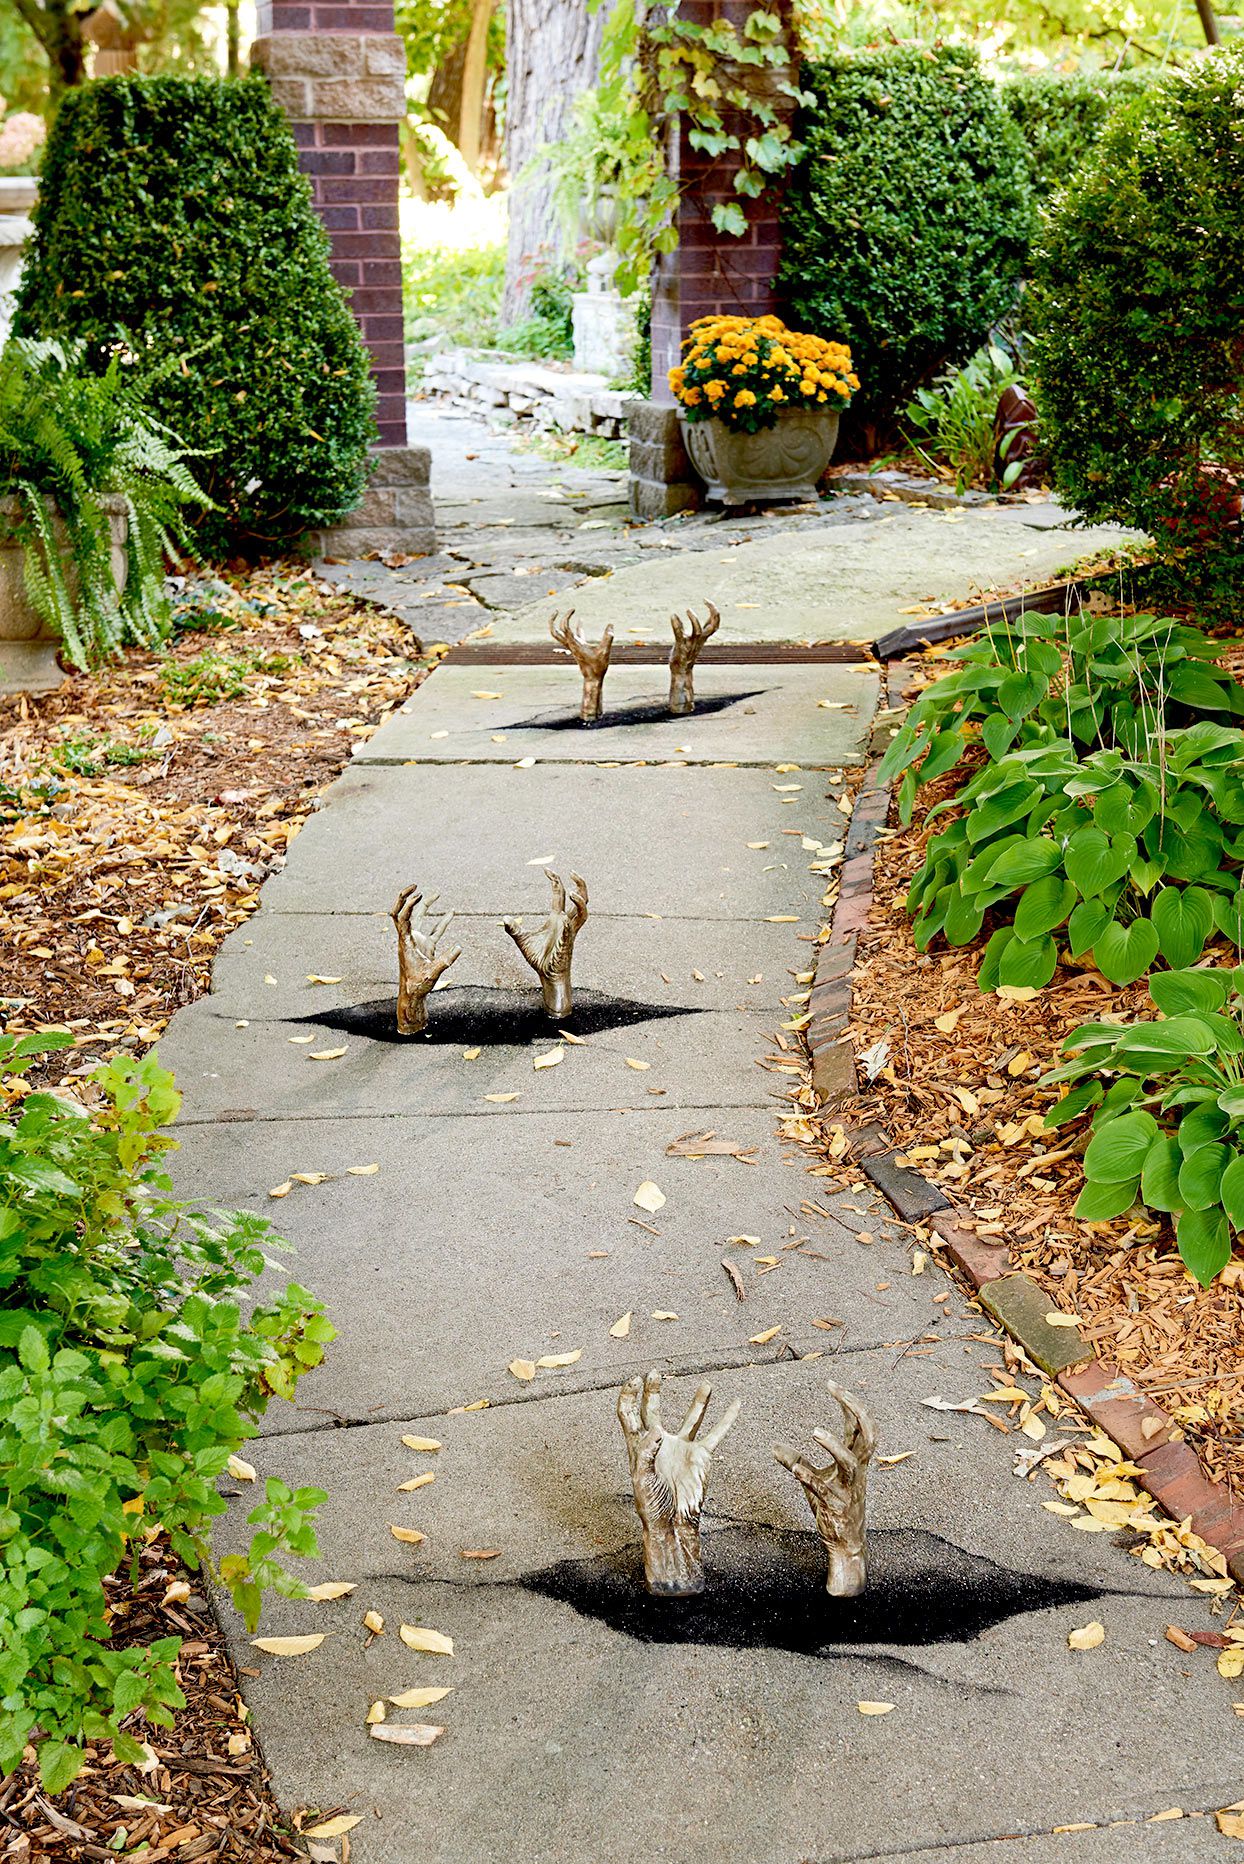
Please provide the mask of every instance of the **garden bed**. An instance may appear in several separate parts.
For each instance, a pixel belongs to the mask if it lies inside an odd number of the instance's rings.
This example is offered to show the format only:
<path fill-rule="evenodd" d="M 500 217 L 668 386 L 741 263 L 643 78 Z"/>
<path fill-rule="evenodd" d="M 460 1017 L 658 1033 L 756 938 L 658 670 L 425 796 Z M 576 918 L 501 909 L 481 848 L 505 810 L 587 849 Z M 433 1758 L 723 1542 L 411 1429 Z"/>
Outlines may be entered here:
<path fill-rule="evenodd" d="M 876 1121 L 904 1160 L 949 1196 L 962 1222 L 984 1240 L 1009 1245 L 1011 1260 L 1049 1294 L 1052 1306 L 1074 1314 L 1098 1358 L 1116 1366 L 1179 1423 L 1210 1476 L 1233 1486 L 1244 1476 L 1244 1268 L 1236 1259 L 1203 1291 L 1184 1268 L 1168 1221 L 1128 1218 L 1089 1225 L 1071 1216 L 1082 1185 L 1081 1160 L 1089 1136 L 1087 1119 L 1049 1132 L 1042 1123 L 1059 1090 L 1040 1087 L 1067 1033 L 1089 1019 L 1152 1015 L 1144 981 L 1119 989 L 1090 965 L 1064 961 L 1048 989 L 981 993 L 976 984 L 979 948 L 916 950 L 903 896 L 922 859 L 926 838 L 918 824 L 928 809 L 962 779 L 944 779 L 923 791 L 912 828 L 884 830 L 877 844 L 871 912 L 859 935 L 849 1032 L 861 1070 L 860 1095 L 851 1110 L 851 1127 Z"/>
<path fill-rule="evenodd" d="M 51 696 L 0 700 L 0 892 L 5 918 L 3 1025 L 12 1034 L 71 1027 L 76 1047 L 46 1056 L 13 1090 L 88 1073 L 111 1054 L 147 1050 L 179 1007 L 207 989 L 216 948 L 258 907 L 261 879 L 278 867 L 321 791 L 434 664 L 402 623 L 292 564 L 229 577 L 191 579 L 178 602 L 178 634 L 166 652 L 132 651 L 94 676 L 73 675 Z M 137 1584 L 125 1573 L 110 1583 L 109 1602 L 121 1644 L 183 1636 L 178 1678 L 188 1701 L 171 1729 L 135 1728 L 150 1743 L 149 1771 L 115 1763 L 106 1742 L 97 1745 L 71 1789 L 51 1803 L 40 1792 L 30 1759 L 0 1787 L 0 1858 L 102 1858 L 140 1850 L 144 1858 L 271 1860 L 308 1854 L 297 1828 L 317 1821 L 283 1813 L 273 1798 L 200 1576 L 183 1569 L 158 1538 L 142 1548 Z"/>
<path fill-rule="evenodd" d="M 141 1051 L 156 1040 L 176 1009 L 207 989 L 214 954 L 224 937 L 258 908 L 261 881 L 279 866 L 317 796 L 432 665 L 402 622 L 288 564 L 231 579 L 190 581 L 179 603 L 179 634 L 167 652 L 132 651 L 93 676 L 71 675 L 57 691 L 37 701 L 21 695 L 0 701 L 0 894 L 5 920 L 3 1024 L 13 1034 L 70 1026 L 77 1049 L 47 1057 L 35 1081 L 85 1071 L 119 1048 Z"/>

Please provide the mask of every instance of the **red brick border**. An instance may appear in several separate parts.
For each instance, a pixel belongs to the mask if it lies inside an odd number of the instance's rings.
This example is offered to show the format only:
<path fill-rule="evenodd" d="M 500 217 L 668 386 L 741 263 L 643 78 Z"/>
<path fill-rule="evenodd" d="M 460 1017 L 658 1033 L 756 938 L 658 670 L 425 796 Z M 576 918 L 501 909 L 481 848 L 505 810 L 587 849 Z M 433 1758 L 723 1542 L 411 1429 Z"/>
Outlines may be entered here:
<path fill-rule="evenodd" d="M 1244 1505 L 1235 1502 L 1225 1485 L 1211 1480 L 1169 1414 L 1151 1401 L 1118 1369 L 1094 1357 L 1078 1328 L 1047 1328 L 1041 1314 L 1054 1306 L 1032 1280 L 1015 1269 L 1007 1242 L 982 1239 L 962 1224 L 959 1213 L 952 1207 L 932 1210 L 928 1226 L 976 1294 L 1007 1293 L 1005 1311 L 990 1316 L 1055 1382 L 1089 1419 L 1140 1469 L 1139 1483 L 1176 1522 L 1187 1521 L 1200 1538 L 1224 1555 L 1231 1578 L 1244 1586 Z M 851 819 L 830 936 L 821 947 L 810 1002 L 812 1017 L 804 1032 L 822 1112 L 838 1110 L 857 1092 L 854 1051 L 845 1035 L 851 1012 L 851 981 L 859 930 L 866 924 L 872 903 L 876 830 L 886 823 L 891 792 L 877 783 L 875 762 L 867 770 Z M 942 1192 L 910 1167 L 868 1174 L 886 1195 L 888 1177 L 922 1185 L 935 1200 Z M 890 1165 L 896 1154 L 879 1151 L 875 1143 L 869 1148 L 873 1162 Z M 894 1196 L 888 1197 L 895 1209 L 904 1214 Z"/>

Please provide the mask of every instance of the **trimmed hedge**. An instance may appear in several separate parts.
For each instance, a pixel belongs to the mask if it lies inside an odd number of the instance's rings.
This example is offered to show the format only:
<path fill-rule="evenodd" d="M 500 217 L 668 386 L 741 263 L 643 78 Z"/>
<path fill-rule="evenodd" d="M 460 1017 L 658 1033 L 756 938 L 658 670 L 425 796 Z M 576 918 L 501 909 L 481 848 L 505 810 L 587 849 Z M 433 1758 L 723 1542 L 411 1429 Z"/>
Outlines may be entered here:
<path fill-rule="evenodd" d="M 883 428 L 920 383 L 946 364 L 964 361 L 1015 303 L 1033 221 L 1027 162 L 1018 132 L 970 48 L 904 46 L 848 52 L 804 67 L 801 84 L 816 100 L 801 110 L 797 132 L 807 151 L 788 182 L 782 217 L 783 257 L 778 279 L 793 326 L 849 344 L 862 385 L 856 412 Z"/>
<path fill-rule="evenodd" d="M 330 269 L 327 237 L 314 210 L 289 127 L 260 76 L 241 81 L 119 75 L 68 93 L 59 109 L 44 162 L 32 249 L 20 290 L 15 332 L 29 337 L 85 340 L 100 367 L 118 342 L 158 362 L 176 359 L 152 388 L 151 409 L 197 454 L 196 477 L 221 511 L 201 515 L 202 548 L 225 552 L 243 535 L 277 547 L 355 507 L 366 485 L 366 450 L 374 435 L 374 392 L 362 338 Z"/>
<path fill-rule="evenodd" d="M 1026 302 L 1042 437 L 1060 489 L 1088 519 L 1132 523 L 1168 547 L 1216 550 L 1217 563 L 1235 575 L 1244 559 L 1238 520 L 1244 456 L 1238 409 L 1244 384 L 1244 139 L 1239 110 L 1244 54 L 1226 50 L 1114 113 L 1089 164 L 1061 197 L 1043 233 Z"/>
<path fill-rule="evenodd" d="M 1016 74 L 999 85 L 999 98 L 1022 138 L 1028 162 L 1029 181 L 1036 204 L 1044 204 L 1079 171 L 1097 142 L 1114 107 L 1152 89 L 1168 75 L 1158 67 L 1143 67 L 1121 71 L 1061 75 L 1054 73 Z"/>

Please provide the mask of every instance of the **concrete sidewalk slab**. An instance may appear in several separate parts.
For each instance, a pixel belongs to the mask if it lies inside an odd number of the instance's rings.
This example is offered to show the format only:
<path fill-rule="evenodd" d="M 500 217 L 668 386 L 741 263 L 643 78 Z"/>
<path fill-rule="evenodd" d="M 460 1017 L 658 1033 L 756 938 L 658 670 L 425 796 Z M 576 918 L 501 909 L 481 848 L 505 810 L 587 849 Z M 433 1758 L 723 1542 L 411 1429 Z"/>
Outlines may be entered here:
<path fill-rule="evenodd" d="M 616 917 L 593 911 L 575 946 L 574 975 L 576 989 L 624 995 L 656 1005 L 767 1013 L 777 1022 L 795 1013 L 781 1002 L 802 988 L 796 977 L 812 971 L 810 948 L 791 936 L 799 927 L 753 920 L 700 922 L 689 919 Z M 283 913 L 264 909 L 227 938 L 214 960 L 210 1002 L 219 1014 L 262 1019 L 312 1017 L 395 994 L 397 971 L 395 933 L 389 913 Z M 443 1007 L 444 990 L 472 985 L 527 993 L 533 1005 L 540 1002 L 538 983 L 495 916 L 459 914 L 446 937 L 446 947 L 463 951 L 431 1001 L 433 1018 Z M 791 839 L 796 852 L 787 869 L 803 867 L 814 858 Z M 748 851 L 757 863 L 768 864 L 770 851 Z M 341 979 L 333 984 L 312 984 L 307 975 Z M 543 1023 L 552 1038 L 556 1025 Z"/>
<path fill-rule="evenodd" d="M 663 1007 L 620 995 L 581 991 L 575 1013 L 563 1027 L 588 1032 L 571 1044 L 547 1021 L 535 991 L 463 989 L 435 993 L 427 1037 L 397 1037 L 395 991 L 337 1012 L 320 1010 L 318 1022 L 236 1018 L 204 998 L 178 1020 L 159 1045 L 163 1064 L 174 1069 L 183 1092 L 191 1094 L 197 1120 L 239 1116 L 245 1111 L 266 1119 L 316 1120 L 410 1112 L 477 1115 L 488 1111 L 487 1095 L 506 1095 L 523 1111 L 602 1111 L 651 1107 L 654 1097 L 700 1121 L 705 1108 L 763 1107 L 782 1095 L 789 1077 L 762 1071 L 756 1064 L 772 1050 L 773 1015 L 703 1010 L 666 1015 Z"/>
<path fill-rule="evenodd" d="M 491 1107 L 481 1099 L 475 1116 L 179 1122 L 175 1176 L 180 1192 L 212 1207 L 228 1201 L 270 1217 L 298 1251 L 289 1272 L 324 1298 L 341 1336 L 299 1403 L 354 1418 L 410 1415 L 519 1390 L 506 1368 L 511 1360 L 583 1348 L 572 1381 L 614 1379 L 635 1355 L 774 1357 L 788 1343 L 802 1353 L 885 1339 L 900 1344 L 950 1323 L 935 1316 L 964 1311 L 958 1299 L 933 1303 L 934 1284 L 879 1247 L 888 1227 L 884 1217 L 847 1212 L 804 1170 L 802 1156 L 787 1162 L 766 1109 L 722 1109 L 711 1123 L 719 1136 L 755 1151 L 755 1159 L 669 1157 L 668 1146 L 711 1122 L 661 1107 L 608 1114 L 536 1111 L 532 1100 Z M 294 1186 L 278 1203 L 267 1194 L 295 1172 L 330 1174 L 327 1183 Z M 633 1204 L 634 1193 L 645 1181 L 656 1183 L 667 1201 L 655 1214 Z M 744 1281 L 742 1303 L 720 1261 L 729 1257 Z M 627 1311 L 634 1317 L 625 1343 L 609 1332 Z M 845 1226 L 854 1220 L 877 1244 L 860 1244 Z M 269 1415 L 269 1428 L 290 1428 L 287 1413 Z M 372 1166 L 375 1174 L 350 1176 L 350 1167 Z M 653 1312 L 673 1312 L 678 1321 L 654 1321 Z M 809 1198 L 828 1216 L 803 1208 Z"/>
<path fill-rule="evenodd" d="M 987 1520 L 964 1517 L 957 1445 L 938 1445 L 888 1354 L 852 1354 L 833 1369 L 877 1407 L 885 1451 L 915 1448 L 910 1461 L 874 1472 L 872 1587 L 859 1604 L 826 1599 L 822 1558 L 798 1489 L 771 1458 L 774 1438 L 801 1438 L 828 1415 L 823 1364 L 739 1369 L 716 1376 L 715 1404 L 742 1396 L 744 1415 L 717 1455 L 705 1523 L 706 1594 L 685 1606 L 650 1601 L 634 1578 L 636 1532 L 611 1390 L 533 1401 L 466 1416 L 407 1420 L 445 1445 L 436 1458 L 404 1450 L 397 1426 L 308 1434 L 257 1445 L 260 1472 L 327 1485 L 325 1575 L 359 1584 L 339 1603 L 277 1602 L 272 1628 L 330 1632 L 320 1649 L 296 1662 L 258 1656 L 239 1638 L 235 1652 L 263 1672 L 251 1687 L 269 1763 L 294 1794 L 344 1800 L 370 1815 L 351 1837 L 358 1864 L 396 1864 L 426 1853 L 453 1864 L 523 1857 L 561 1864 L 721 1863 L 900 1856 L 1056 1823 L 1121 1816 L 1175 1803 L 1224 1804 L 1236 1775 L 1237 1743 L 1228 1717 L 1205 1718 L 1201 1674 L 1170 1663 L 1161 1630 L 1183 1602 L 1179 1586 L 1095 1541 L 1050 1527 L 1039 1488 L 1002 1476 Z M 432 1720 L 447 1730 L 431 1753 L 410 1755 L 369 1740 L 363 1720 L 368 1703 L 420 1684 L 452 1688 L 434 1710 L 390 1712 L 392 1721 Z M 400 1622 L 430 1626 L 455 1640 L 452 1657 L 407 1652 L 395 1633 Z M 1093 1617 L 1106 1625 L 1106 1643 L 1088 1654 L 1068 1650 L 1067 1632 Z M 948 1381 L 959 1351 L 949 1342 L 925 1366 L 917 1388 Z M 417 1549 L 393 1541 L 387 1522 L 417 1523 L 429 1538 Z M 1128 1727 L 1128 1740 L 1102 1768 L 1101 1727 Z M 369 1641 L 359 1624 L 365 1609 L 383 1613 L 386 1633 Z M 396 1484 L 430 1468 L 436 1483 L 405 1497 Z M 1195 1766 L 1178 1763 L 1190 1725 L 1199 1731 Z M 668 1415 L 680 1416 L 692 1383 L 667 1391 Z M 460 1548 L 499 1548 L 491 1562 L 462 1561 Z M 859 1701 L 891 1702 L 891 1714 L 862 1717 Z M 1144 1856 L 1129 1834 L 1117 1856 Z"/>
<path fill-rule="evenodd" d="M 287 867 L 265 885 L 265 904 L 281 912 L 388 911 L 398 886 L 415 880 L 440 892 L 447 910 L 493 915 L 543 916 L 549 906 L 544 867 L 586 876 L 594 912 L 704 919 L 814 917 L 825 879 L 785 866 L 784 832 L 801 830 L 827 844 L 840 836 L 842 824 L 824 773 L 649 766 L 613 769 L 535 765 L 530 769 L 427 765 L 412 767 L 352 767 L 327 794 L 327 806 L 311 817 L 291 847 Z"/>
<path fill-rule="evenodd" d="M 860 662 L 788 668 L 702 664 L 696 671 L 697 711 L 677 718 L 668 711 L 668 675 L 664 668 L 623 664 L 610 669 L 604 685 L 605 715 L 593 726 L 582 725 L 578 715 L 581 679 L 569 656 L 563 666 L 444 666 L 411 697 L 396 716 L 357 753 L 355 765 L 409 761 L 511 764 L 531 753 L 543 762 L 668 761 L 770 766 L 778 759 L 834 768 L 862 760 L 862 727 L 876 709 L 879 687 L 876 670 Z"/>
<path fill-rule="evenodd" d="M 909 619 L 912 606 L 987 595 L 1020 579 L 1036 587 L 1082 556 L 1134 539 L 1130 533 L 1107 527 L 1059 530 L 1029 522 L 1026 507 L 931 513 L 896 503 L 868 522 L 835 526 L 819 538 L 800 531 L 694 555 L 670 556 L 656 577 L 646 565 L 624 568 L 575 592 L 576 619 L 591 638 L 611 620 L 619 631 L 642 623 L 659 635 L 671 609 L 702 611 L 707 599 L 721 611 L 723 641 L 869 641 Z M 547 603 L 528 605 L 497 627 L 497 639 L 536 640 L 547 636 Z"/>

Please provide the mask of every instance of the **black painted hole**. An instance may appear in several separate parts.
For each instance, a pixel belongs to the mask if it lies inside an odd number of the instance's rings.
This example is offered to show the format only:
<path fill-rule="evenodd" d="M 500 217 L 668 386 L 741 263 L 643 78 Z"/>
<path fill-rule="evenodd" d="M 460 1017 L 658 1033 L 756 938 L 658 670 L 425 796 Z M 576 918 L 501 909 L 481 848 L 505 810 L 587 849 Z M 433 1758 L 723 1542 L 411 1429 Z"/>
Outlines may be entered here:
<path fill-rule="evenodd" d="M 815 1533 L 752 1527 L 705 1532 L 702 1547 L 707 1584 L 704 1593 L 686 1600 L 655 1599 L 646 1592 L 639 1545 L 582 1561 L 562 1561 L 519 1582 L 640 1642 L 697 1643 L 743 1649 L 770 1647 L 808 1656 L 833 1657 L 838 1647 L 874 1644 L 907 1646 L 968 1642 L 996 1624 L 1019 1614 L 1091 1601 L 1104 1595 L 1102 1588 L 1009 1569 L 922 1529 L 872 1530 L 868 1542 L 869 1586 L 857 1599 L 833 1599 L 825 1591 L 826 1556 Z"/>
<path fill-rule="evenodd" d="M 396 998 L 383 998 L 294 1020 L 380 1041 L 416 1045 L 420 1043 L 490 1047 L 513 1047 L 552 1038 L 559 1027 L 585 1037 L 653 1021 L 703 1013 L 701 1007 L 646 1003 L 588 989 L 576 990 L 572 1015 L 555 1023 L 543 1009 L 538 990 L 523 992 L 514 989 L 458 986 L 432 992 L 428 1000 L 428 1028 L 423 1036 L 399 1036 L 396 1023 Z"/>
<path fill-rule="evenodd" d="M 623 728 L 672 722 L 690 728 L 696 718 L 721 712 L 739 703 L 763 696 L 765 689 L 697 699 L 693 714 L 672 714 L 666 697 L 641 698 L 613 707 L 607 702 L 601 718 L 589 724 L 584 722 L 576 712 L 551 710 L 511 722 L 500 728 L 507 731 L 532 730 L 552 731 L 573 730 L 588 732 L 607 727 Z"/>

